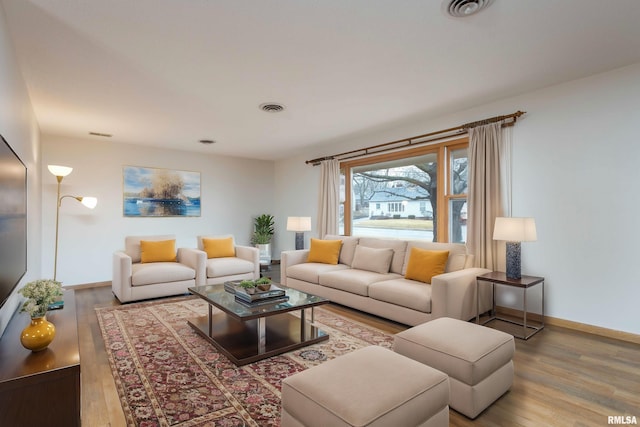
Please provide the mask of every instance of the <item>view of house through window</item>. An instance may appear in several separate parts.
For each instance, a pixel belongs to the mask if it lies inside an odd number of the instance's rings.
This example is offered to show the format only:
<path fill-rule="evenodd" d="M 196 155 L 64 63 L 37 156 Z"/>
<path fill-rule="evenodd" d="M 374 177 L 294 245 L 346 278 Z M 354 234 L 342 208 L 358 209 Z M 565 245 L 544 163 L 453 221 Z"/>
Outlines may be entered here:
<path fill-rule="evenodd" d="M 340 233 L 358 236 L 371 236 L 425 239 L 437 241 L 462 242 L 466 241 L 467 199 L 467 141 L 456 141 L 454 143 L 416 149 L 343 163 L 340 216 Z M 438 183 L 441 176 L 443 184 Z"/>

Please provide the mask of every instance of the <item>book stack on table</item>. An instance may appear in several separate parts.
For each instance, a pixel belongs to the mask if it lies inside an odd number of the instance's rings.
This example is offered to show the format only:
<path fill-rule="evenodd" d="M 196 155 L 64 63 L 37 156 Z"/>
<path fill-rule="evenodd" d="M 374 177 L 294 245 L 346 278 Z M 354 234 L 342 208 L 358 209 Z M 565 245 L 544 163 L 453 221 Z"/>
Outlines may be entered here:
<path fill-rule="evenodd" d="M 272 284 L 269 290 L 263 291 L 256 289 L 255 293 L 251 294 L 247 293 L 245 289 L 239 286 L 240 281 L 232 281 L 224 283 L 225 290 L 235 294 L 235 298 L 236 302 L 252 307 L 260 305 L 273 304 L 288 301 L 289 298 L 286 294 L 284 290 Z"/>

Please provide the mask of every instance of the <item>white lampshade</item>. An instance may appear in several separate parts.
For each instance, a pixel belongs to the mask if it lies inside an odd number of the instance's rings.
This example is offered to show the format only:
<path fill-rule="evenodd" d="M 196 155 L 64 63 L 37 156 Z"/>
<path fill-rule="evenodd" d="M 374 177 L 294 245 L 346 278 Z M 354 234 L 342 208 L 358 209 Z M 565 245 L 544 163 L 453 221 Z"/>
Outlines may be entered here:
<path fill-rule="evenodd" d="M 81 197 L 81 198 L 80 202 L 85 206 L 91 209 L 93 209 L 96 207 L 97 203 L 97 198 L 95 197 Z"/>
<path fill-rule="evenodd" d="M 311 217 L 288 217 L 287 220 L 287 228 L 286 226 L 287 231 L 293 231 L 298 232 L 311 231 Z"/>
<path fill-rule="evenodd" d="M 54 175 L 63 177 L 68 175 L 72 172 L 73 168 L 65 166 L 53 165 L 48 165 L 48 170 Z"/>
<path fill-rule="evenodd" d="M 495 221 L 493 240 L 498 240 L 514 242 L 535 241 L 537 240 L 535 221 L 534 218 L 504 217 L 497 217 Z"/>

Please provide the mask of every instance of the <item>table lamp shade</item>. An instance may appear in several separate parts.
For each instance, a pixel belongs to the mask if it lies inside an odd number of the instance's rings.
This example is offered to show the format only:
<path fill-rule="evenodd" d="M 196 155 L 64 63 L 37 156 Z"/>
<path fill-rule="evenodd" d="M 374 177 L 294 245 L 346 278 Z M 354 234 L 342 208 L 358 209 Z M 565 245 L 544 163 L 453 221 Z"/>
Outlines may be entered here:
<path fill-rule="evenodd" d="M 311 217 L 287 217 L 287 231 L 293 231 L 298 232 L 311 231 Z"/>

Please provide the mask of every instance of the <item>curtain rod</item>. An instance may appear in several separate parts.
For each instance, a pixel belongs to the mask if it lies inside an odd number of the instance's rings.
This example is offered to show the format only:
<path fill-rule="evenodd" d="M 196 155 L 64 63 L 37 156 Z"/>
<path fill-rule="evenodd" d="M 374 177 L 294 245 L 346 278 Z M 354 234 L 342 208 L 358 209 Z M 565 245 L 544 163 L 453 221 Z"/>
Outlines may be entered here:
<path fill-rule="evenodd" d="M 308 160 L 304 163 L 315 166 L 319 165 L 323 160 L 329 160 L 333 159 L 344 160 L 365 156 L 371 154 L 375 154 L 407 147 L 411 146 L 415 146 L 448 138 L 463 134 L 470 128 L 498 122 L 505 120 L 512 119 L 512 121 L 501 125 L 504 127 L 509 127 L 514 125 L 517 119 L 526 112 L 518 111 L 508 115 L 498 116 L 468 123 L 458 126 L 421 135 L 376 145 L 360 149 L 345 152 L 333 155 Z"/>

